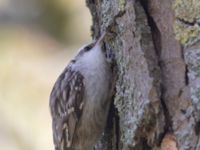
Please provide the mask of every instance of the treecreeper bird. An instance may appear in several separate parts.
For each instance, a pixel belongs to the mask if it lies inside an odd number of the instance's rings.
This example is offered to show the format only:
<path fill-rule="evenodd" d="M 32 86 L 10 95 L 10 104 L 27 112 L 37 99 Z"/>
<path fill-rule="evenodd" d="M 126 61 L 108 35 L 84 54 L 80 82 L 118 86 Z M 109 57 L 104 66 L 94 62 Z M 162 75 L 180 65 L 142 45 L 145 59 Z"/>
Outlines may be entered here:
<path fill-rule="evenodd" d="M 110 101 L 111 79 L 111 71 L 110 66 L 106 59 L 106 55 L 102 48 L 103 38 L 104 40 L 105 32 L 99 39 L 92 43 L 82 47 L 79 51 L 77 55 L 71 61 L 58 78 L 52 90 L 50 97 L 50 108 L 52 119 L 53 136 L 55 148 L 57 150 L 91 150 L 102 134 L 106 124 L 109 109 L 111 100 Z"/>

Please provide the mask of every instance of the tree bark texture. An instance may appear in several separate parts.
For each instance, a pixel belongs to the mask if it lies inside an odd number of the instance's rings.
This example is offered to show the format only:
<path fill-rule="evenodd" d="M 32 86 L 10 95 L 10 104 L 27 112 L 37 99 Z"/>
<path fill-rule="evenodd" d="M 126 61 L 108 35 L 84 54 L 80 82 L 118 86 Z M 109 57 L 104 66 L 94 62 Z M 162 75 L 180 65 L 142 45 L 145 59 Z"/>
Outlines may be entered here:
<path fill-rule="evenodd" d="M 185 0 L 86 0 L 87 5 L 91 12 L 93 18 L 92 35 L 95 39 L 110 26 L 111 37 L 106 39 L 105 50 L 112 50 L 115 54 L 115 75 L 117 79 L 115 85 L 115 91 L 109 117 L 107 126 L 101 140 L 96 145 L 94 149 L 100 150 L 164 150 L 165 144 L 169 145 L 170 138 L 175 144 L 174 148 L 169 150 L 200 150 L 200 54 L 200 0 L 195 0 L 191 1 Z"/>

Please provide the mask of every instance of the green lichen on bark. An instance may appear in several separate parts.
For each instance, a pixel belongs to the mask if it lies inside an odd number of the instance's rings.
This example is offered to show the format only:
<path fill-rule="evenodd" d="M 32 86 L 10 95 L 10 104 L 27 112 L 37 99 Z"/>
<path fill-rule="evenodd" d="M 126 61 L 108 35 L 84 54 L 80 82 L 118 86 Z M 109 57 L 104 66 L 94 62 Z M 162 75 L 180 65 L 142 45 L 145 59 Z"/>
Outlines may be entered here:
<path fill-rule="evenodd" d="M 102 4 L 102 12 L 101 10 L 102 14 L 102 26 L 105 28 L 109 26 L 109 25 L 112 21 L 114 15 L 114 11 L 113 11 L 111 6 L 113 6 L 114 7 L 111 1 L 103 1 Z"/>
<path fill-rule="evenodd" d="M 146 131 L 147 127 L 151 126 L 149 133 L 153 129 L 156 123 L 153 119 L 158 114 L 154 111 L 157 109 L 150 106 L 151 104 L 150 93 L 153 86 L 153 75 L 151 75 L 151 70 L 155 64 L 151 59 L 157 59 L 152 56 L 146 55 L 153 50 L 153 46 L 150 31 L 148 27 L 145 13 L 139 2 L 133 3 L 130 1 L 126 3 L 126 11 L 123 17 L 119 17 L 117 21 L 117 29 L 119 34 L 116 38 L 117 52 L 115 48 L 117 58 L 116 58 L 118 69 L 118 80 L 116 86 L 115 105 L 118 110 L 119 114 L 120 122 L 120 131 L 121 135 L 120 139 L 123 144 L 122 149 L 124 150 L 133 149 L 137 149 L 138 145 L 141 145 L 142 138 L 145 137 L 147 141 L 150 141 L 147 136 L 147 132 L 139 132 L 140 130 Z M 150 53 L 153 55 L 155 53 Z"/>
<path fill-rule="evenodd" d="M 124 11 L 126 2 L 124 1 L 126 0 L 119 0 L 118 3 L 119 12 L 120 11 Z"/>
<path fill-rule="evenodd" d="M 176 38 L 180 43 L 184 45 L 188 45 L 192 44 L 200 39 L 200 27 L 197 25 L 191 26 L 184 24 L 183 23 L 179 21 L 175 21 L 174 27 L 174 31 L 176 36 Z"/>
<path fill-rule="evenodd" d="M 136 127 L 137 121 L 137 119 L 133 113 L 133 106 L 137 106 L 135 103 L 136 101 L 134 97 L 135 90 L 135 86 L 134 82 L 131 82 L 135 79 L 129 77 L 127 74 L 129 66 L 129 60 L 128 60 L 123 56 L 122 51 L 123 47 L 122 42 L 121 42 L 119 37 L 118 36 L 116 43 L 118 43 L 117 53 L 118 59 L 117 57 L 118 71 L 118 80 L 116 84 L 116 88 L 117 92 L 115 99 L 115 105 L 118 110 L 120 118 L 120 123 L 121 125 L 124 124 L 121 127 L 122 136 L 121 137 L 121 141 L 123 141 L 124 145 L 123 144 L 123 149 L 127 149 L 127 146 L 130 145 L 135 144 L 133 143 L 134 131 L 136 130 L 137 126 Z M 127 128 L 128 126 L 132 128 Z"/>
<path fill-rule="evenodd" d="M 176 0 L 173 7 L 175 12 L 175 16 L 178 18 L 180 18 L 184 20 L 189 22 L 193 22 L 197 19 L 200 18 L 200 1 L 198 0 Z"/>
<path fill-rule="evenodd" d="M 173 5 L 173 7 L 175 15 L 176 20 L 174 24 L 174 29 L 176 37 L 177 40 L 180 41 L 181 44 L 185 46 L 190 45 L 191 45 L 200 39 L 200 27 L 197 22 L 197 21 L 200 17 L 200 1 L 198 0 L 176 0 Z"/>

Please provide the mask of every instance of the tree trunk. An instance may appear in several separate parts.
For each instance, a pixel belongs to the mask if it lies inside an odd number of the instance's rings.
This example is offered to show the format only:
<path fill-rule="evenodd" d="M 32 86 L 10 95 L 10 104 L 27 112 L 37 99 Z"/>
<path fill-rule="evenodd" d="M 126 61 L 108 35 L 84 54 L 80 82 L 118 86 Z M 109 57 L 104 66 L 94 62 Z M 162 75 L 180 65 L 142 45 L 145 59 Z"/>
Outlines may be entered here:
<path fill-rule="evenodd" d="M 88 6 L 91 12 L 93 19 L 92 33 L 94 38 L 98 36 L 109 27 L 110 29 L 111 38 L 106 39 L 106 50 L 112 50 L 115 54 L 115 74 L 117 78 L 113 100 L 107 126 L 104 134 L 102 138 L 97 144 L 94 149 L 99 150 L 126 150 L 130 149 L 139 150 L 164 150 L 171 146 L 171 150 L 200 150 L 200 141 L 199 137 L 200 133 L 200 40 L 200 0 L 195 0 L 191 1 L 185 0 L 111 0 L 86 0 Z"/>

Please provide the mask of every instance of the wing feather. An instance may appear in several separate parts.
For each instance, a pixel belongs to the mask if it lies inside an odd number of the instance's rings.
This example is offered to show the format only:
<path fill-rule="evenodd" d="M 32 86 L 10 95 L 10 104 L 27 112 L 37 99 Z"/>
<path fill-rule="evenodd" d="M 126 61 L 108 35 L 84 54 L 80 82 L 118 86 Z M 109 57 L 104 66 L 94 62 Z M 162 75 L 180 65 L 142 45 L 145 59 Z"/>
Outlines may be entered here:
<path fill-rule="evenodd" d="M 66 149 L 70 147 L 72 143 L 73 137 L 74 136 L 77 124 L 80 119 L 84 103 L 83 101 L 84 93 L 84 84 L 83 80 L 84 80 L 83 76 L 78 72 L 76 71 L 72 71 L 69 67 L 64 70 L 64 71 L 59 77 L 55 84 L 51 93 L 50 100 L 50 108 L 52 117 L 52 121 L 53 131 L 54 142 L 56 149 L 62 150 Z"/>

